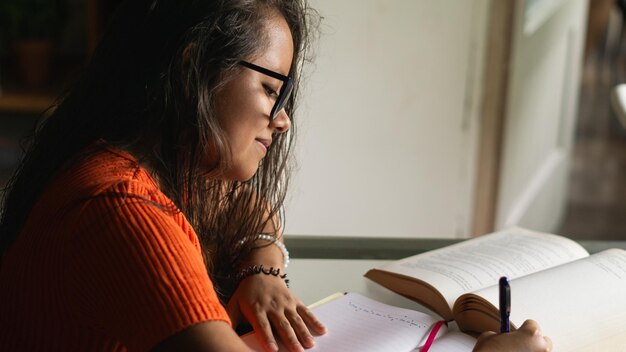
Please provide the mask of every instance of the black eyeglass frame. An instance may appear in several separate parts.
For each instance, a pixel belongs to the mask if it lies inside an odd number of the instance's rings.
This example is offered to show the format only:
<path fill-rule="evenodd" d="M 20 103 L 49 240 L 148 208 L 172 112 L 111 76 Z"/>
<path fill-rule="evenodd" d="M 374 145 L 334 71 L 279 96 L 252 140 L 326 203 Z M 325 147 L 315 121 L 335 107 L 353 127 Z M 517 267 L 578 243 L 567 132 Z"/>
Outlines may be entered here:
<path fill-rule="evenodd" d="M 270 113 L 270 119 L 273 120 L 275 119 L 277 114 L 281 111 L 289 100 L 289 98 L 293 89 L 293 79 L 289 77 L 268 69 L 251 63 L 246 61 L 240 60 L 238 64 L 271 77 L 282 81 L 283 84 L 279 92 L 278 96 L 272 109 Z"/>

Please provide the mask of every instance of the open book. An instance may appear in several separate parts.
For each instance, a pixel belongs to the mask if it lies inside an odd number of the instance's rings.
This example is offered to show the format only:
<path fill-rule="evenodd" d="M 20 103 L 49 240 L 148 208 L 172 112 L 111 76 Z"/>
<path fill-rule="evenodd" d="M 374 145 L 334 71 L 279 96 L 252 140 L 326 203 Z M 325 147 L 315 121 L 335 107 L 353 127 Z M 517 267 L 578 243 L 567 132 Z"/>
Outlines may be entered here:
<path fill-rule="evenodd" d="M 455 320 L 462 331 L 478 333 L 488 330 L 499 331 L 498 280 L 500 276 L 508 276 L 511 288 L 511 323 L 513 327 L 519 326 L 527 319 L 534 319 L 539 323 L 544 334 L 553 340 L 555 351 L 626 351 L 626 251 L 619 249 L 611 249 L 591 255 L 577 243 L 564 237 L 514 228 L 468 240 L 443 248 L 406 258 L 367 272 L 365 276 L 387 288 L 427 306 L 447 320 Z"/>
<path fill-rule="evenodd" d="M 317 345 L 311 350 L 316 351 L 402 352 L 419 351 L 426 341 L 431 330 L 439 319 L 417 311 L 392 306 L 376 301 L 355 293 L 336 294 L 311 308 L 318 319 L 324 323 L 328 330 L 327 334 L 314 337 Z M 436 340 L 430 348 L 428 352 L 470 352 L 477 341 L 472 337 L 457 331 L 448 331 L 444 324 L 437 334 Z M 251 333 L 242 337 L 244 341 L 253 351 L 263 351 L 255 335 Z M 280 351 L 287 351 L 284 347 L 280 345 Z"/>

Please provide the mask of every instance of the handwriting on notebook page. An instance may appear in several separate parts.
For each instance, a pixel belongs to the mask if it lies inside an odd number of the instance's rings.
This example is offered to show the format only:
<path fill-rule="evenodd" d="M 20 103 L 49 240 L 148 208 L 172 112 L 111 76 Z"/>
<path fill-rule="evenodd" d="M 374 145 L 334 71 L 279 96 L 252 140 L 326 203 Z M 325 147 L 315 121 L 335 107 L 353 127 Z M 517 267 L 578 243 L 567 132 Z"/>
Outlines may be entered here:
<path fill-rule="evenodd" d="M 362 314 L 382 319 L 388 322 L 396 323 L 401 324 L 405 324 L 410 327 L 425 328 L 429 328 L 432 324 L 430 319 L 426 322 L 422 319 L 418 320 L 410 317 L 405 314 L 398 315 L 385 311 L 377 309 L 361 302 L 361 300 L 355 300 L 351 298 L 347 301 L 348 306 L 354 310 L 355 314 Z"/>
<path fill-rule="evenodd" d="M 382 351 L 411 351 L 423 343 L 427 334 L 438 319 L 423 313 L 387 305 L 354 293 L 348 293 L 343 297 L 318 307 L 313 310 L 316 315 L 328 328 L 328 334 L 315 337 L 316 342 L 315 351 Z"/>

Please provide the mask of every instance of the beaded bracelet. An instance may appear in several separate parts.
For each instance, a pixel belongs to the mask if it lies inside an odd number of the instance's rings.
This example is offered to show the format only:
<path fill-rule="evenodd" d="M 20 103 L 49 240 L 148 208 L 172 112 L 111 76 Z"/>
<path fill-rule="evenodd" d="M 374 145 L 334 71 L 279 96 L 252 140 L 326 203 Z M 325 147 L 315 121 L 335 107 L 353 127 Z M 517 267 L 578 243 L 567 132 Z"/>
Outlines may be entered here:
<path fill-rule="evenodd" d="M 289 253 L 285 245 L 275 236 L 268 234 L 260 233 L 262 234 L 257 234 L 255 237 L 255 241 L 258 240 L 264 240 L 270 242 L 275 245 L 281 250 L 283 257 L 283 266 L 285 270 L 288 266 L 290 261 L 290 258 Z"/>
<path fill-rule="evenodd" d="M 250 276 L 257 274 L 262 274 L 274 276 L 278 277 L 284 280 L 287 287 L 289 287 L 289 279 L 287 279 L 287 274 L 285 273 L 281 275 L 280 272 L 280 268 L 276 268 L 270 267 L 269 269 L 265 269 L 263 265 L 253 265 L 239 271 L 234 277 L 235 281 L 238 283 Z"/>

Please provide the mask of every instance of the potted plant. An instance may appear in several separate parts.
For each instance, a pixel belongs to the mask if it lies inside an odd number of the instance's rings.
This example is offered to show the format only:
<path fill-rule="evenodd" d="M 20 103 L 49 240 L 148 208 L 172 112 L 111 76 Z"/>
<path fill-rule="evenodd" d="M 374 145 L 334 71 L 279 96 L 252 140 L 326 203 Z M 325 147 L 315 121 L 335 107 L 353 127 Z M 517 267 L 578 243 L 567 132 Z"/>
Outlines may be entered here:
<path fill-rule="evenodd" d="M 17 63 L 20 79 L 27 85 L 31 87 L 38 87 L 44 85 L 48 78 L 56 42 L 65 23 L 65 0 L 1 0 L 0 5 L 0 26 L 10 50 L 15 56 Z"/>

